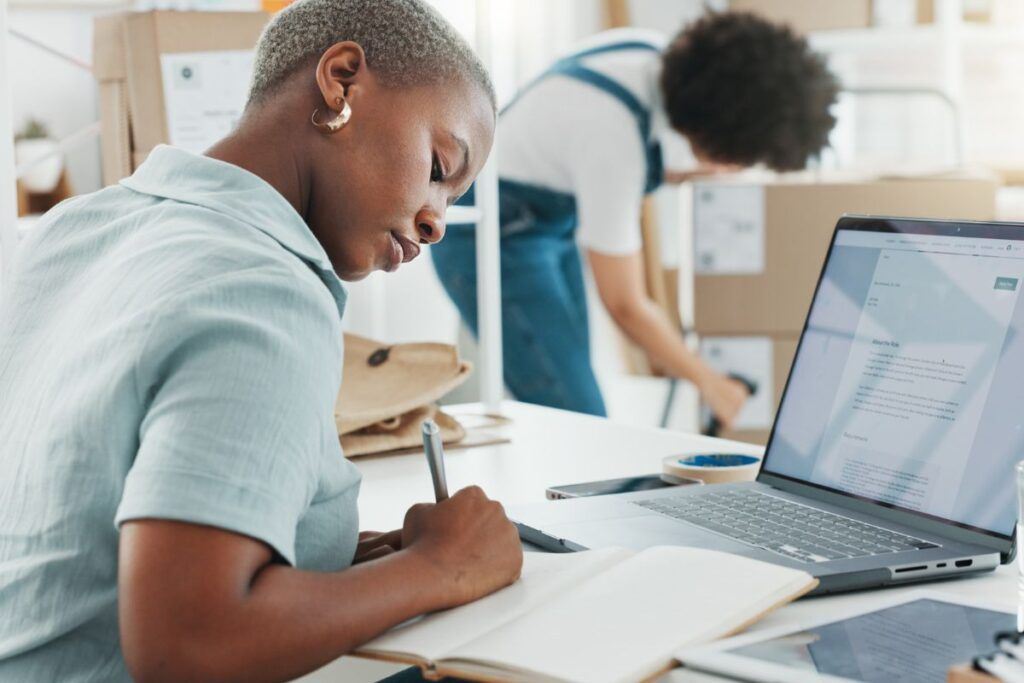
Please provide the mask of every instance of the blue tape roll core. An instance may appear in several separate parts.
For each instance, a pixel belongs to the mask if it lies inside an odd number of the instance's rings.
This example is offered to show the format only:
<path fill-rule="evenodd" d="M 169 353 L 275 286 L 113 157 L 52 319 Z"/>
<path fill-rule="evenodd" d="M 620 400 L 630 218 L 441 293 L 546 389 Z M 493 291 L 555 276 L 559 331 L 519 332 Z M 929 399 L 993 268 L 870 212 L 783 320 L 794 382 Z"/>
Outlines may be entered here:
<path fill-rule="evenodd" d="M 690 456 L 678 459 L 678 464 L 682 466 L 716 468 L 741 467 L 759 463 L 759 458 L 750 455 L 732 454 L 704 454 Z"/>

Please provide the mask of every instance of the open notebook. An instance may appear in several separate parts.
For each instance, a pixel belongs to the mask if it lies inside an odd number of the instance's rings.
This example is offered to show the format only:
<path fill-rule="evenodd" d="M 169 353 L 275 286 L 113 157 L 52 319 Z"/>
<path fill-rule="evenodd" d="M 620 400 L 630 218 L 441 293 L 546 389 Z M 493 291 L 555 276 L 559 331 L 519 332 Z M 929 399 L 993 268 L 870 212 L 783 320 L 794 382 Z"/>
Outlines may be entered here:
<path fill-rule="evenodd" d="M 526 553 L 520 581 L 474 603 L 404 623 L 361 648 L 355 655 L 419 665 L 427 677 L 455 676 L 477 680 L 530 680 L 608 682 L 644 680 L 672 667 L 672 652 L 681 646 L 702 643 L 735 633 L 780 606 L 811 590 L 818 581 L 805 572 L 714 551 L 677 547 L 656 547 L 643 550 L 607 549 L 566 554 Z"/>

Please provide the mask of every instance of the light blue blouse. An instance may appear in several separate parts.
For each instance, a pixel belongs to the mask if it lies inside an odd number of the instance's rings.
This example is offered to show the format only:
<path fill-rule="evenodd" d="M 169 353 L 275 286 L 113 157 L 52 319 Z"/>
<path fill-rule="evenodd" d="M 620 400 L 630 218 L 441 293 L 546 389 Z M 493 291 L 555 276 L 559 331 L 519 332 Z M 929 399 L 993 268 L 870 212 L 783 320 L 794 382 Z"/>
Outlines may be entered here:
<path fill-rule="evenodd" d="M 314 570 L 335 571 L 351 564 L 358 536 L 356 501 L 361 475 L 342 455 L 332 413 L 341 378 L 343 289 L 319 243 L 289 203 L 262 179 L 233 165 L 163 145 L 122 184 L 63 203 L 45 216 L 23 244 L 13 276 L 0 295 L 0 681 L 107 681 L 128 679 L 120 649 L 117 616 L 117 524 L 143 518 L 171 519 L 218 527 L 262 540 L 289 564 Z"/>

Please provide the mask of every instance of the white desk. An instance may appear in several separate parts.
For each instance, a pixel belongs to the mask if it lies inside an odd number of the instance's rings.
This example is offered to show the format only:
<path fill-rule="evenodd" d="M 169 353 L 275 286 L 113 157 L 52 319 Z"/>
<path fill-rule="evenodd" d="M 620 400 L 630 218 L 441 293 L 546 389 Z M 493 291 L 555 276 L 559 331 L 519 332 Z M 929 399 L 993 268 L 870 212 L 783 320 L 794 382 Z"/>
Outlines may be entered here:
<path fill-rule="evenodd" d="M 603 419 L 507 401 L 502 410 L 514 423 L 502 428 L 513 440 L 509 443 L 464 450 L 450 450 L 446 457 L 448 482 L 451 492 L 473 483 L 482 486 L 489 496 L 507 504 L 544 500 L 546 486 L 659 472 L 662 458 L 672 454 L 720 451 L 760 454 L 760 447 L 663 430 L 621 426 Z M 424 455 L 418 454 L 357 459 L 364 476 L 359 505 L 362 529 L 384 530 L 400 527 L 406 509 L 414 503 L 434 500 L 432 486 Z M 787 606 L 755 625 L 751 630 L 802 623 L 806 620 L 825 617 L 847 607 L 868 606 L 912 588 L 908 587 L 803 600 Z M 1016 610 L 1016 575 L 1009 566 L 979 577 L 927 584 L 930 589 L 978 598 Z M 302 680 L 306 683 L 334 681 L 370 681 L 397 668 L 345 658 Z M 702 681 L 710 678 L 691 672 L 677 670 L 663 678 L 668 681 Z M 456 414 L 480 410 L 471 405 L 451 408 Z"/>
<path fill-rule="evenodd" d="M 447 479 L 450 491 L 474 484 L 481 486 L 489 496 L 506 504 L 543 501 L 547 486 L 660 472 L 662 458 L 677 453 L 721 450 L 724 442 L 706 437 L 650 428 L 628 427 L 581 414 L 508 401 L 503 404 L 503 411 L 513 422 L 496 430 L 511 437 L 511 443 L 468 449 L 450 449 L 446 454 Z M 365 476 L 359 500 L 361 528 L 396 528 L 401 526 L 405 510 L 414 503 L 434 500 L 432 485 L 424 454 L 419 452 L 411 455 L 360 458 L 355 461 Z M 761 448 L 728 441 L 730 451 L 759 454 Z M 480 407 L 469 405 L 449 408 L 455 414 L 480 411 Z"/>

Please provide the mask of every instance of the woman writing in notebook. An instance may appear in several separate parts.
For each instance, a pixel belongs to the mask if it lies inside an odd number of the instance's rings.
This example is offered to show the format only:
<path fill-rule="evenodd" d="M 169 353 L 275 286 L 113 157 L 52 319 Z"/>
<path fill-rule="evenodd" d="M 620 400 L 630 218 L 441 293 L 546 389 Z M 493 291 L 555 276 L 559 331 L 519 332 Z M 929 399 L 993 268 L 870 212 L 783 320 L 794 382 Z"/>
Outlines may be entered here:
<path fill-rule="evenodd" d="M 516 580 L 522 560 L 518 537 L 500 506 L 477 489 L 462 490 L 445 502 L 409 509 L 402 529 L 384 534 L 359 533 L 356 504 L 360 475 L 340 451 L 332 414 L 341 375 L 343 280 L 357 280 L 376 270 L 392 271 L 444 236 L 445 207 L 466 191 L 489 154 L 495 123 L 494 93 L 483 67 L 449 25 L 419 0 L 301 0 L 274 18 L 259 42 L 249 101 L 238 129 L 200 156 L 162 146 L 124 183 L 66 203 L 49 214 L 26 242 L 0 300 L 0 521 L 0 679 L 24 681 L 288 680 L 311 671 L 413 616 L 475 600 Z"/>

